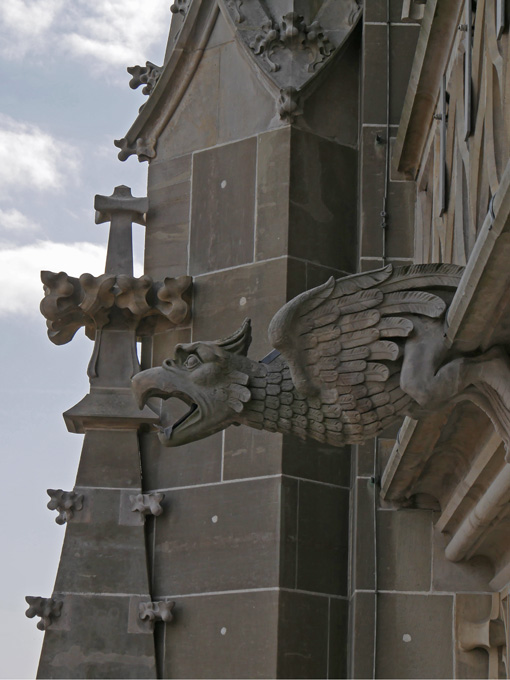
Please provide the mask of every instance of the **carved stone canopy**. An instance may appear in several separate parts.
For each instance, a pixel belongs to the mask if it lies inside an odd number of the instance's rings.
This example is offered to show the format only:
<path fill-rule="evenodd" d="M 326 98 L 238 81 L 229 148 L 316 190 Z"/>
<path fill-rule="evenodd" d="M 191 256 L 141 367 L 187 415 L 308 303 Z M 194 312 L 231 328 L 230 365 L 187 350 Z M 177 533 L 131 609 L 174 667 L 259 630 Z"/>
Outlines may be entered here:
<path fill-rule="evenodd" d="M 164 65 L 160 67 L 148 62 L 143 66 L 129 67 L 132 88 L 145 83 L 144 93 L 150 95 L 130 129 L 123 138 L 113 141 L 119 149 L 118 159 L 123 160 L 135 154 L 139 161 L 150 161 L 156 157 L 158 139 L 179 106 L 180 102 L 193 78 L 220 13 L 225 17 L 240 47 L 265 87 L 272 94 L 280 119 L 291 124 L 301 113 L 303 98 L 312 91 L 317 76 L 345 43 L 361 16 L 361 2 L 354 0 L 316 0 L 312 3 L 301 0 L 177 0 L 170 6 L 174 16 Z"/>

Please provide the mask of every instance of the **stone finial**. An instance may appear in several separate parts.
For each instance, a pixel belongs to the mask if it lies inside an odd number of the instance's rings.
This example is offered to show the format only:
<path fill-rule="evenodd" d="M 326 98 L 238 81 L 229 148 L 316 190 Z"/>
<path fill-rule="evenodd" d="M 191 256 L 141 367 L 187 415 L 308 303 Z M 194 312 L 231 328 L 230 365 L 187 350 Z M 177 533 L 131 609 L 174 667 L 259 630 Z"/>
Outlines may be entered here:
<path fill-rule="evenodd" d="M 50 497 L 50 500 L 47 505 L 48 509 L 58 511 L 58 515 L 55 519 L 57 524 L 62 525 L 74 517 L 74 511 L 79 511 L 82 509 L 84 496 L 73 491 L 67 492 L 60 489 L 48 489 L 47 492 Z"/>
<path fill-rule="evenodd" d="M 109 237 L 105 271 L 106 274 L 119 274 L 133 276 L 132 231 L 132 222 L 145 225 L 145 214 L 148 209 L 148 199 L 144 197 L 133 197 L 129 187 L 123 185 L 115 187 L 112 196 L 95 195 L 94 206 L 96 213 L 95 220 L 96 224 L 111 222 Z"/>
<path fill-rule="evenodd" d="M 131 221 L 145 226 L 145 218 L 144 216 L 148 209 L 148 197 L 133 197 L 130 188 L 124 185 L 118 185 L 114 190 L 111 196 L 96 195 L 94 201 L 94 207 L 96 211 L 96 216 L 95 220 L 96 224 L 112 221 L 117 214 L 128 213 L 131 217 Z"/>
<path fill-rule="evenodd" d="M 302 115 L 302 111 L 299 100 L 299 91 L 293 87 L 285 87 L 280 90 L 279 105 L 279 110 L 280 118 L 292 124 L 297 116 Z"/>
<path fill-rule="evenodd" d="M 175 606 L 175 601 L 158 601 L 156 602 L 141 602 L 139 605 L 139 615 L 140 619 L 148 621 L 153 628 L 156 622 L 161 621 L 169 624 L 173 619 L 173 614 L 172 612 Z"/>
<path fill-rule="evenodd" d="M 63 604 L 64 603 L 53 598 L 45 598 L 37 596 L 26 596 L 25 599 L 29 607 L 24 614 L 29 618 L 33 618 L 38 615 L 41 619 L 37 624 L 37 628 L 43 631 L 50 627 L 54 619 L 60 617 Z"/>
<path fill-rule="evenodd" d="M 126 68 L 128 72 L 132 77 L 128 85 L 133 89 L 137 89 L 140 85 L 145 84 L 145 86 L 142 90 L 142 93 L 146 95 L 150 95 L 157 83 L 162 73 L 163 68 L 156 65 L 149 61 L 147 61 L 145 67 L 138 65 Z"/>
<path fill-rule="evenodd" d="M 163 509 L 160 504 L 166 495 L 162 493 L 150 493 L 144 494 L 130 495 L 131 510 L 134 512 L 138 512 L 145 517 L 146 515 L 161 516 Z"/>

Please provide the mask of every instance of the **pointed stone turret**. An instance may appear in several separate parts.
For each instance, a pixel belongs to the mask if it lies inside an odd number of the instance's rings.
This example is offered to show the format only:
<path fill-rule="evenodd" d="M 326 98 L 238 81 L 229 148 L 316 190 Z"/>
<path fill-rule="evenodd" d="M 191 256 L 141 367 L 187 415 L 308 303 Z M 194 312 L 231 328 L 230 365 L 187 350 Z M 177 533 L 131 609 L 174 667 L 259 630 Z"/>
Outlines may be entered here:
<path fill-rule="evenodd" d="M 89 366 L 90 392 L 79 403 L 64 414 L 68 430 L 85 434 L 74 493 L 82 500 L 81 511 L 67 514 L 67 528 L 52 600 L 61 603 L 59 616 L 47 617 L 46 633 L 37 677 L 52 678 L 103 677 L 156 678 L 156 666 L 152 622 L 141 616 L 152 600 L 147 569 L 145 513 L 134 507 L 132 498 L 143 497 L 138 433 L 141 426 L 157 422 L 158 416 L 149 408 L 139 411 L 130 389 L 130 379 L 140 370 L 136 349 L 137 338 L 152 331 L 159 323 L 168 328 L 189 318 L 189 305 L 181 296 L 190 287 L 191 279 L 186 276 L 157 283 L 147 276 L 133 277 L 131 222 L 145 223 L 147 198 L 133 198 L 129 187 L 117 187 L 111 197 L 95 196 L 96 223 L 111 222 L 105 273 L 97 278 L 87 273 L 76 279 L 62 273 L 42 272 L 46 295 L 40 308 L 48 320 L 49 338 L 57 344 L 69 341 L 80 326 L 84 325 L 88 336 L 94 339 L 94 349 Z M 163 494 L 159 494 L 155 515 L 164 511 Z"/>

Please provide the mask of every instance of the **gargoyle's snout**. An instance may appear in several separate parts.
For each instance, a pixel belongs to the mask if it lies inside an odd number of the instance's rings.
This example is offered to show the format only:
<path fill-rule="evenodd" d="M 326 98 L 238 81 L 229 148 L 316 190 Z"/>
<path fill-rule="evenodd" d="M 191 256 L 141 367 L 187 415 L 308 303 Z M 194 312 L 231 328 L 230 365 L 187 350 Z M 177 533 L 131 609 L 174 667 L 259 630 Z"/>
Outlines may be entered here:
<path fill-rule="evenodd" d="M 168 396 L 168 386 L 168 378 L 164 375 L 162 368 L 155 368 L 142 371 L 132 378 L 132 388 L 139 408 L 143 409 L 149 398 L 159 396 Z"/>

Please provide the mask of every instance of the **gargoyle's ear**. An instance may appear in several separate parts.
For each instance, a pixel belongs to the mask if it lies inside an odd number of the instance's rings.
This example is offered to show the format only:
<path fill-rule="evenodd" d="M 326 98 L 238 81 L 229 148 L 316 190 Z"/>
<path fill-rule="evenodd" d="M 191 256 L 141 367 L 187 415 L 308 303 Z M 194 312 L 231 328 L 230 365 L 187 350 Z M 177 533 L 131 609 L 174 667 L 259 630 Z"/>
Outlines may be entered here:
<path fill-rule="evenodd" d="M 216 345 L 229 352 L 246 356 L 252 339 L 251 328 L 251 320 L 246 318 L 241 327 L 233 334 L 227 338 L 215 342 Z"/>

